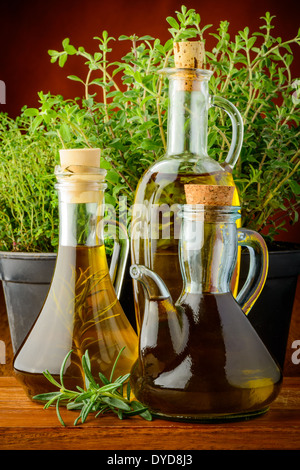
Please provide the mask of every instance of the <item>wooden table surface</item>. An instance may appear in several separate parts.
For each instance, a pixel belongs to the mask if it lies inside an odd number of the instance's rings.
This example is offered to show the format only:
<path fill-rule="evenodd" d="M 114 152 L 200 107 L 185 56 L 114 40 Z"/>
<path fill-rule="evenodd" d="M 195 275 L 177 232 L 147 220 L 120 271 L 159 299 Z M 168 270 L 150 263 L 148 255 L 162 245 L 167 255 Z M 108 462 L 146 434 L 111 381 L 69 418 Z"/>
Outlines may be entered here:
<path fill-rule="evenodd" d="M 62 415 L 67 427 L 62 426 L 59 422 L 54 408 L 44 410 L 42 405 L 31 402 L 13 377 L 0 377 L 0 449 L 5 450 L 107 450 L 217 450 L 300 450 L 300 377 L 285 377 L 280 395 L 273 403 L 267 414 L 248 421 L 222 424 L 204 424 L 171 422 L 158 419 L 148 422 L 139 417 L 121 420 L 114 416 L 108 415 L 97 418 L 90 416 L 84 425 L 73 426 L 73 424 L 78 412 L 62 410 Z"/>

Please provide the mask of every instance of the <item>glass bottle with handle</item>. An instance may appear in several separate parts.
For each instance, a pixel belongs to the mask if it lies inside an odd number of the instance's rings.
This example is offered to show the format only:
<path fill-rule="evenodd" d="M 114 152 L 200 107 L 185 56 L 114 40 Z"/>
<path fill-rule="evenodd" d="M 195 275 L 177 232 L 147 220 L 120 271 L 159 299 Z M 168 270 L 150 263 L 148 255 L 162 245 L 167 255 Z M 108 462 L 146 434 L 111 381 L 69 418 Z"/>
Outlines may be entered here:
<path fill-rule="evenodd" d="M 232 206 L 198 205 L 186 204 L 180 207 L 181 229 L 179 248 L 179 259 L 183 282 L 182 291 L 178 299 L 173 299 L 163 279 L 147 267 L 139 265 L 131 265 L 131 275 L 143 288 L 147 301 L 140 333 L 139 358 L 133 367 L 131 375 L 132 386 L 136 397 L 156 414 L 170 419 L 197 420 L 207 422 L 246 419 L 265 413 L 280 391 L 282 376 L 281 370 L 250 323 L 246 315 L 262 291 L 268 271 L 268 253 L 264 240 L 258 233 L 236 226 L 236 221 L 240 216 L 240 207 Z M 250 253 L 250 265 L 248 277 L 244 286 L 235 299 L 229 287 L 239 246 L 246 246 Z"/>
<path fill-rule="evenodd" d="M 239 199 L 232 175 L 232 171 L 240 154 L 243 138 L 243 123 L 240 113 L 232 103 L 220 96 L 209 96 L 209 80 L 213 72 L 201 69 L 203 58 L 203 48 L 201 42 L 175 43 L 175 68 L 161 70 L 162 74 L 169 78 L 169 100 L 167 146 L 166 154 L 160 159 L 152 164 L 142 177 L 138 185 L 133 208 L 131 226 L 131 263 L 144 265 L 153 270 L 163 278 L 173 298 L 177 298 L 183 288 L 178 257 L 178 232 L 180 224 L 178 216 L 178 205 L 186 203 L 184 188 L 187 184 L 231 185 L 235 188 L 232 204 L 239 205 Z M 208 156 L 207 146 L 208 126 L 208 111 L 211 106 L 221 107 L 230 117 L 232 125 L 232 138 L 227 157 L 222 164 Z M 137 324 L 140 325 L 146 302 L 142 288 L 133 280 Z M 236 283 L 232 290 L 236 289 L 238 278 L 238 265 L 236 271 Z"/>

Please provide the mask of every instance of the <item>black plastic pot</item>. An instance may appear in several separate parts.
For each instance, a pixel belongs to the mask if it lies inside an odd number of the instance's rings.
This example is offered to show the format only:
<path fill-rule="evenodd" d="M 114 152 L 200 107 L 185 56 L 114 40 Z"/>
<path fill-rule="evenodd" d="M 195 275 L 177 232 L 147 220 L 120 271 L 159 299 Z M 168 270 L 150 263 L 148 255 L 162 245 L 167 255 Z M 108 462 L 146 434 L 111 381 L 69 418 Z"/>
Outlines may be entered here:
<path fill-rule="evenodd" d="M 281 367 L 283 369 L 291 319 L 298 276 L 300 273 L 300 249 L 290 249 L 292 250 L 274 251 L 269 251 L 269 267 L 267 279 L 264 287 L 258 299 L 249 313 L 248 318 L 270 352 Z M 240 283 L 244 282 L 248 271 L 249 259 L 249 253 L 242 253 L 240 279 Z"/>
<path fill-rule="evenodd" d="M 16 353 L 39 313 L 43 305 L 50 286 L 54 270 L 56 259 L 56 254 L 39 253 L 0 252 L 0 278 L 2 282 L 11 337 L 13 352 Z"/>

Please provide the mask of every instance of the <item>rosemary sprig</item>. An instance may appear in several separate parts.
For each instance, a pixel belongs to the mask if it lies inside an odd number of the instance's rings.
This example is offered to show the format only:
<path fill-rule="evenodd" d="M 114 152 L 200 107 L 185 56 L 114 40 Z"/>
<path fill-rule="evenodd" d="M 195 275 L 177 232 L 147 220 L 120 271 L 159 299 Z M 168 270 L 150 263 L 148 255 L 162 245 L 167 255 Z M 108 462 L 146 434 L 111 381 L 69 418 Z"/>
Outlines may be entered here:
<path fill-rule="evenodd" d="M 85 385 L 86 389 L 77 386 L 77 391 L 69 390 L 64 386 L 63 375 L 66 363 L 72 351 L 67 354 L 61 366 L 60 373 L 60 383 L 54 379 L 48 370 L 44 371 L 44 376 L 55 386 L 59 388 L 59 391 L 40 394 L 33 397 L 33 399 L 47 402 L 44 407 L 45 410 L 55 403 L 57 416 L 61 424 L 65 426 L 60 411 L 60 405 L 63 403 L 68 410 L 80 410 L 80 413 L 74 421 L 74 425 L 78 425 L 79 421 L 83 424 L 90 413 L 95 413 L 95 417 L 108 412 L 114 412 L 120 420 L 135 415 L 139 415 L 146 420 L 151 421 L 152 417 L 148 409 L 138 401 L 130 399 L 131 389 L 129 381 L 130 373 L 120 376 L 113 382 L 113 376 L 117 362 L 124 348 L 119 353 L 113 366 L 109 379 L 99 372 L 99 377 L 103 385 L 98 385 L 91 373 L 91 366 L 88 351 L 82 356 L 82 366 L 85 378 Z M 127 386 L 123 386 L 127 380 Z"/>

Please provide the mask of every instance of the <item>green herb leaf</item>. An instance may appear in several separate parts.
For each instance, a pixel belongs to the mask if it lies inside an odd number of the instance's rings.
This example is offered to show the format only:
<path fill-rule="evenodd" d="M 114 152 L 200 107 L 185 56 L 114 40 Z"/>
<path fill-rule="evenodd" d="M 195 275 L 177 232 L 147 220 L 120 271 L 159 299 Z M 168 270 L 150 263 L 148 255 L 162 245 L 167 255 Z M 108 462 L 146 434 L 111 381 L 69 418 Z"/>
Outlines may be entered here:
<path fill-rule="evenodd" d="M 64 404 L 67 410 L 81 410 L 74 422 L 75 426 L 81 421 L 83 425 L 90 413 L 96 412 L 95 417 L 107 412 L 113 412 L 121 419 L 132 416 L 138 415 L 147 420 L 151 420 L 152 416 L 147 407 L 135 400 L 130 400 L 130 396 L 129 373 L 118 377 L 114 382 L 112 381 L 117 363 L 124 349 L 123 347 L 119 352 L 113 366 L 109 379 L 99 372 L 99 376 L 104 385 L 98 387 L 91 372 L 91 365 L 87 349 L 82 357 L 82 368 L 85 378 L 85 391 L 78 387 L 76 391 L 66 390 L 63 384 L 65 365 L 72 351 L 69 352 L 64 359 L 60 369 L 60 383 L 57 382 L 48 371 L 44 372 L 45 377 L 54 385 L 59 388 L 59 392 L 51 392 L 37 395 L 32 398 L 41 401 L 46 401 L 45 409 L 56 402 L 56 411 L 58 419 L 63 426 L 65 425 L 60 412 L 60 403 Z M 123 385 L 128 379 L 125 397 L 123 394 Z"/>
<path fill-rule="evenodd" d="M 60 378 L 62 388 L 64 386 L 63 381 L 64 372 L 66 364 L 69 358 L 73 351 L 71 349 L 65 357 L 62 363 L 60 370 Z"/>
<path fill-rule="evenodd" d="M 172 17 L 170 16 L 166 18 L 166 20 L 174 29 L 179 30 L 180 28 L 180 26 L 177 21 Z"/>
<path fill-rule="evenodd" d="M 124 346 L 119 352 L 113 366 L 111 371 L 110 378 L 109 380 L 112 381 L 113 375 L 118 361 L 120 356 L 124 350 L 125 348 Z"/>
<path fill-rule="evenodd" d="M 115 397 L 105 397 L 101 400 L 105 403 L 112 407 L 126 411 L 131 411 L 131 408 L 127 403 L 120 399 Z"/>

